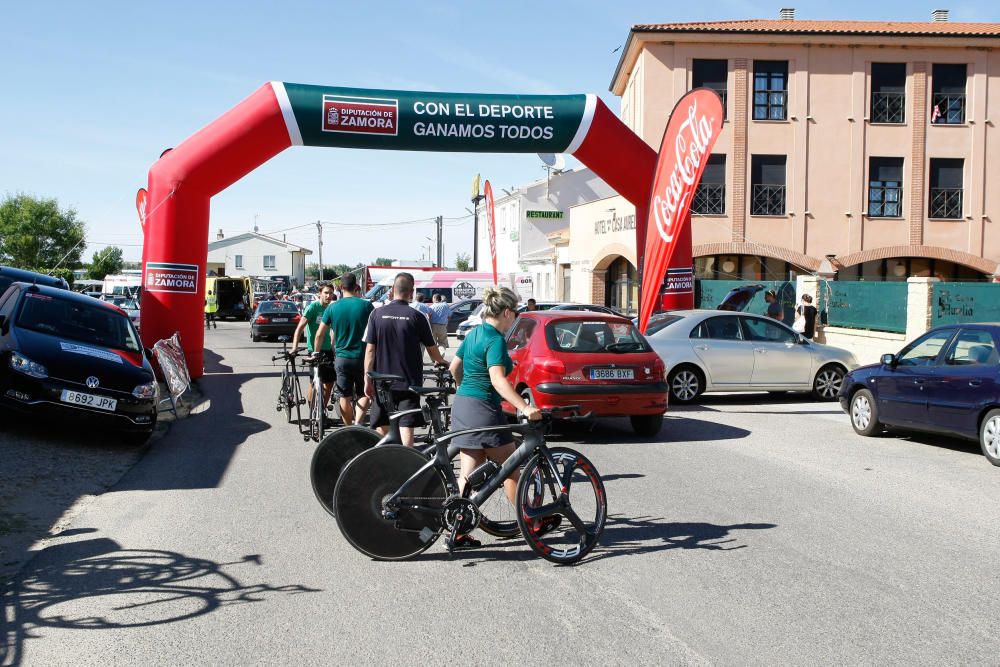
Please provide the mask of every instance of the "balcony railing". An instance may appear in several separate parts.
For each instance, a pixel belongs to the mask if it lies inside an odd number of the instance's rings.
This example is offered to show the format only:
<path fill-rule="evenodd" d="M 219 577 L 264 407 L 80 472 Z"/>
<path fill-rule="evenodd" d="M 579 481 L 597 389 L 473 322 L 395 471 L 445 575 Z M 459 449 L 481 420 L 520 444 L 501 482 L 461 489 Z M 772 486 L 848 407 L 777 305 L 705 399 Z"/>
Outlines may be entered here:
<path fill-rule="evenodd" d="M 870 118 L 872 123 L 888 123 L 901 124 L 905 122 L 905 93 L 901 92 L 873 92 L 871 102 L 871 116 Z"/>
<path fill-rule="evenodd" d="M 751 215 L 760 216 L 781 216 L 785 215 L 785 194 L 786 186 L 780 185 L 754 184 L 752 190 Z"/>
<path fill-rule="evenodd" d="M 869 202 L 868 217 L 902 217 L 901 205 L 902 197 L 902 187 L 898 183 L 892 184 L 881 181 L 871 181 L 869 187 Z"/>
<path fill-rule="evenodd" d="M 931 121 L 934 124 L 963 124 L 965 121 L 965 110 L 966 94 L 951 94 L 935 93 L 932 98 Z"/>
<path fill-rule="evenodd" d="M 930 190 L 930 202 L 929 217 L 933 218 L 948 219 L 961 219 L 963 210 L 962 200 L 963 188 L 931 188 Z"/>
<path fill-rule="evenodd" d="M 709 215 L 723 215 L 725 212 L 725 184 L 712 184 L 700 183 L 694 195 L 691 206 L 691 211 L 694 214 Z"/>

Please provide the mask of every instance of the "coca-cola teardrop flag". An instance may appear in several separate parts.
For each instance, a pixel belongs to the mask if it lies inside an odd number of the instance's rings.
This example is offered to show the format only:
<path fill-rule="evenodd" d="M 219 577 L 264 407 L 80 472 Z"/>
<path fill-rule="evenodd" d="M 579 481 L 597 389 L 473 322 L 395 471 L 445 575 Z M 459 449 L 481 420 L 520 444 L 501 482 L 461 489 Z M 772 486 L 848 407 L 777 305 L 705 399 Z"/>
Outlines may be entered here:
<path fill-rule="evenodd" d="M 487 225 L 492 264 L 493 280 L 494 285 L 498 284 L 496 245 L 496 235 L 494 205 L 494 200 L 492 188 L 489 180 L 485 180 L 484 191 Z"/>
<path fill-rule="evenodd" d="M 649 205 L 645 238 L 638 328 L 645 334 L 650 317 L 660 302 L 661 287 L 669 267 L 674 267 L 672 260 L 679 260 L 670 277 L 675 291 L 693 295 L 693 277 L 691 271 L 691 249 L 678 250 L 681 243 L 691 244 L 690 226 L 690 208 L 693 197 L 714 145 L 723 126 L 724 109 L 719 94 L 707 88 L 697 88 L 682 97 L 669 117 L 660 148 Z M 687 307 L 693 306 L 693 297 L 688 297 Z M 678 265 L 683 257 L 685 266 Z"/>
<path fill-rule="evenodd" d="M 147 211 L 147 203 L 148 193 L 145 188 L 139 188 L 136 195 L 136 199 L 135 203 L 139 218 L 141 227 L 144 228 Z"/>

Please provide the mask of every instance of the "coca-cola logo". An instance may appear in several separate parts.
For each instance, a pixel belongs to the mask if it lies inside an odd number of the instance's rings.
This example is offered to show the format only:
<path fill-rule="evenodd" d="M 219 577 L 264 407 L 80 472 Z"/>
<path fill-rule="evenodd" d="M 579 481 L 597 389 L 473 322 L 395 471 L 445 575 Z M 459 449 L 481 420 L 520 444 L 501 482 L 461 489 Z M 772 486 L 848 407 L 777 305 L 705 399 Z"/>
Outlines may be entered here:
<path fill-rule="evenodd" d="M 680 126 L 674 142 L 675 161 L 673 169 L 663 191 L 655 194 L 652 207 L 656 227 L 662 239 L 667 243 L 671 243 L 676 232 L 676 224 L 679 212 L 686 210 L 694 193 L 699 172 L 711 146 L 714 135 L 714 127 L 706 115 L 698 115 L 697 99 L 692 97 L 692 103 L 688 108 L 686 117 Z"/>

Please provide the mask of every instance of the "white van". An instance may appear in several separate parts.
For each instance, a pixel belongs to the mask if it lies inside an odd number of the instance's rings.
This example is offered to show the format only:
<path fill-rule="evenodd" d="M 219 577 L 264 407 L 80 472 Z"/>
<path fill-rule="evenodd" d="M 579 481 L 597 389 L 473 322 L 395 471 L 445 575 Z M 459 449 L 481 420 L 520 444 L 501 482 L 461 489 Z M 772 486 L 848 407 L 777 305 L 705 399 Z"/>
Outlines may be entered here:
<path fill-rule="evenodd" d="M 429 303 L 435 294 L 442 294 L 446 302 L 453 303 L 464 299 L 481 298 L 485 288 L 494 285 L 492 273 L 484 272 L 439 271 L 431 273 L 414 274 L 415 282 L 415 292 L 424 295 L 425 301 Z M 364 297 L 376 304 L 388 301 L 395 274 L 379 281 Z M 510 286 L 511 282 L 506 276 L 500 276 L 500 285 Z"/>

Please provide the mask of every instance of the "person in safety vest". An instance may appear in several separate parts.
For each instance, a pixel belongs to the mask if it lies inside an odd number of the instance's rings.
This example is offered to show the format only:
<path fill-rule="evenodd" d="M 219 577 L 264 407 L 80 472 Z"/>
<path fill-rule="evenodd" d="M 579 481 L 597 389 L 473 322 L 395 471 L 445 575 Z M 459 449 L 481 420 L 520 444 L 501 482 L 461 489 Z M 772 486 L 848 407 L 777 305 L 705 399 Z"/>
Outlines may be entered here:
<path fill-rule="evenodd" d="M 212 290 L 209 290 L 206 295 L 204 310 L 205 314 L 205 321 L 206 329 L 213 328 L 217 328 L 216 320 L 216 313 L 218 310 L 218 301 Z"/>

